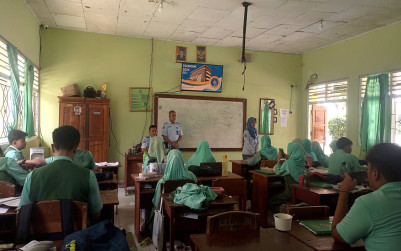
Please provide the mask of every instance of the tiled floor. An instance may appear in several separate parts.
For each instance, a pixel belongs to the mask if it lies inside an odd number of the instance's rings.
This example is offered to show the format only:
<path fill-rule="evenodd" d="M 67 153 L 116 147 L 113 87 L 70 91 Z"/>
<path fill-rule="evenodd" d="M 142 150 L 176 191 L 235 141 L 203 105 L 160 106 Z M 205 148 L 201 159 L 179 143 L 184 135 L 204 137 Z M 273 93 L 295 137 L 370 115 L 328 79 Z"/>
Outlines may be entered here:
<path fill-rule="evenodd" d="M 115 225 L 122 229 L 124 228 L 127 232 L 135 232 L 134 222 L 135 204 L 135 200 L 134 191 L 130 190 L 128 196 L 125 196 L 124 188 L 119 188 L 118 191 L 119 202 L 118 209 L 118 213 L 115 217 Z M 137 250 L 142 251 L 158 251 L 152 243 L 144 247 L 140 247 L 135 237 L 134 237 L 137 248 Z"/>

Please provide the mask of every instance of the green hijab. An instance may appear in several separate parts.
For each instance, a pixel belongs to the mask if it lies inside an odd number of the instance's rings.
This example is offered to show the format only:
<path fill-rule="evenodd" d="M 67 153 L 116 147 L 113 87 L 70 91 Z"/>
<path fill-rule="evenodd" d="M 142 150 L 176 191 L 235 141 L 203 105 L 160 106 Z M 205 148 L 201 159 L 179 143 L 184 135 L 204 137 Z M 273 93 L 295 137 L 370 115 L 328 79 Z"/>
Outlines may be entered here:
<path fill-rule="evenodd" d="M 157 159 L 157 163 L 162 163 L 164 159 L 164 157 L 168 151 L 168 149 L 166 149 L 161 138 L 157 136 L 155 136 L 151 138 L 149 146 L 148 156 L 152 157 Z"/>
<path fill-rule="evenodd" d="M 174 149 L 169 152 L 167 160 L 167 163 L 164 175 L 158 182 L 156 188 L 155 194 L 152 201 L 156 208 L 160 207 L 159 206 L 161 190 L 161 184 L 168 180 L 176 180 L 191 179 L 195 181 L 197 181 L 197 180 L 194 174 L 187 169 L 184 165 L 182 152 L 178 150 Z M 154 136 L 152 139 L 155 138 Z"/>
<path fill-rule="evenodd" d="M 304 155 L 305 160 L 306 160 L 308 155 L 307 154 L 305 151 L 305 149 L 303 147 L 302 140 L 299 138 L 295 138 L 297 139 L 294 139 L 292 143 L 295 143 L 300 145 L 303 153 Z"/>
<path fill-rule="evenodd" d="M 278 157 L 278 151 L 276 147 L 271 146 L 271 140 L 270 136 L 266 135 L 265 135 L 261 137 L 261 149 L 259 150 L 261 154 L 265 156 L 268 160 L 276 160 Z"/>
<path fill-rule="evenodd" d="M 185 163 L 187 167 L 191 165 L 199 166 L 201 164 L 199 163 L 208 162 L 216 162 L 216 160 L 211 150 L 207 141 L 200 141 L 198 144 L 197 150 L 196 151 Z"/>
<path fill-rule="evenodd" d="M 312 150 L 315 154 L 322 167 L 326 167 L 327 168 L 329 163 L 329 159 L 328 156 L 325 155 L 319 143 L 315 141 L 313 141 L 312 144 Z"/>
<path fill-rule="evenodd" d="M 299 177 L 303 175 L 304 172 L 305 162 L 302 146 L 296 143 L 289 143 L 288 146 L 287 151 L 290 158 L 283 163 L 279 169 L 279 173 L 277 174 L 281 175 L 280 173 L 284 174 L 283 176 L 285 176 L 285 174 L 289 174 L 298 182 L 299 182 Z"/>
<path fill-rule="evenodd" d="M 314 161 L 318 161 L 316 156 L 312 150 L 312 144 L 310 140 L 308 139 L 302 139 L 302 144 L 304 151 L 309 155 L 307 156 L 311 156 L 313 162 Z"/>
<path fill-rule="evenodd" d="M 90 151 L 86 150 L 83 150 L 79 148 L 76 151 L 75 156 L 74 154 L 73 162 L 83 167 L 90 169 L 96 168 L 95 162 L 93 156 Z"/>
<path fill-rule="evenodd" d="M 338 149 L 336 143 L 337 145 L 337 140 L 333 140 L 329 145 L 333 152 L 333 153 L 337 151 Z"/>

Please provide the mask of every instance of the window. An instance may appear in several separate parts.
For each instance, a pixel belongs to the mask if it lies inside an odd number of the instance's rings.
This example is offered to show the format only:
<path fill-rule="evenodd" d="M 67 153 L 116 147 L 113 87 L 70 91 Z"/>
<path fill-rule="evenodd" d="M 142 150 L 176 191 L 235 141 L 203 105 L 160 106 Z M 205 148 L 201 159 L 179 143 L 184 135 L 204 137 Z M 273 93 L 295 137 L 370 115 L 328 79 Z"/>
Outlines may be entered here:
<path fill-rule="evenodd" d="M 399 71 L 388 72 L 390 79 L 390 95 L 392 99 L 392 111 L 391 134 L 391 142 L 401 145 L 401 71 L 397 70 Z M 367 81 L 368 76 L 362 76 L 360 79 L 360 107 L 362 107 L 362 104 L 365 93 Z M 361 111 L 360 113 L 360 120 L 361 118 Z"/>
<path fill-rule="evenodd" d="M 10 109 L 11 98 L 10 83 L 10 70 L 7 52 L 7 45 L 5 41 L 0 38 L 0 139 L 7 137 L 8 133 L 7 126 L 11 118 Z M 38 135 L 39 127 L 38 128 L 39 122 L 39 69 L 34 65 L 34 80 L 32 94 L 32 108 L 33 112 L 34 124 L 35 135 Z M 18 55 L 18 67 L 20 84 L 20 111 L 18 117 L 18 123 L 17 128 L 23 131 L 23 123 L 24 95 L 24 88 L 22 83 L 24 82 L 25 61 L 25 57 L 20 53 Z"/>
<path fill-rule="evenodd" d="M 333 140 L 346 135 L 346 114 L 347 92 L 347 80 L 342 80 L 340 81 L 330 82 L 310 85 L 308 91 L 308 101 L 309 115 L 308 130 L 311 140 L 319 142 L 326 154 L 330 154 L 331 152 L 329 145 Z"/>

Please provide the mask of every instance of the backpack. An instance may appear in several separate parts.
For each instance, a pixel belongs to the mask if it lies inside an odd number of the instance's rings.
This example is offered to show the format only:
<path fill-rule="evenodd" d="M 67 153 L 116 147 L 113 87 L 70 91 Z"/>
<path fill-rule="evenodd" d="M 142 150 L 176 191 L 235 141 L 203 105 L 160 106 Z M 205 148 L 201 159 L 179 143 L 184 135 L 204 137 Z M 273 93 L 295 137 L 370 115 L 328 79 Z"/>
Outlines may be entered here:
<path fill-rule="evenodd" d="M 209 166 L 204 165 L 200 166 L 192 165 L 188 167 L 188 170 L 192 172 L 196 177 L 204 177 L 215 176 L 219 176 L 221 175 L 221 171 L 215 169 Z"/>
<path fill-rule="evenodd" d="M 125 235 L 125 229 L 123 231 L 116 227 L 114 225 L 110 220 L 106 220 L 91 226 L 87 228 L 73 233 L 65 237 L 63 244 L 60 251 L 96 251 L 109 251 L 113 250 L 124 251 L 129 251 L 129 247 Z"/>

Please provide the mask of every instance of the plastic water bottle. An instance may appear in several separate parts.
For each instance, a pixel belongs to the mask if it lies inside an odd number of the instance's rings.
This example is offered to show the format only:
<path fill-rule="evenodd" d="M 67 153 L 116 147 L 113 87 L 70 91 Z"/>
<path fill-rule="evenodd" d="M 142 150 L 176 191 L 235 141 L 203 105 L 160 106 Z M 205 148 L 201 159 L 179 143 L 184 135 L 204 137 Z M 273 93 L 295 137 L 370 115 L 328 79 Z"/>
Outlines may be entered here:
<path fill-rule="evenodd" d="M 228 162 L 227 155 L 224 154 L 223 156 L 222 165 L 222 176 L 228 176 Z"/>
<path fill-rule="evenodd" d="M 345 161 L 343 161 L 340 168 L 342 178 L 343 177 L 344 178 L 345 177 L 345 173 L 347 170 L 347 166 Z"/>
<path fill-rule="evenodd" d="M 311 173 L 309 169 L 309 167 L 307 164 L 304 169 L 304 173 L 303 184 L 304 187 L 310 187 L 310 179 Z"/>

